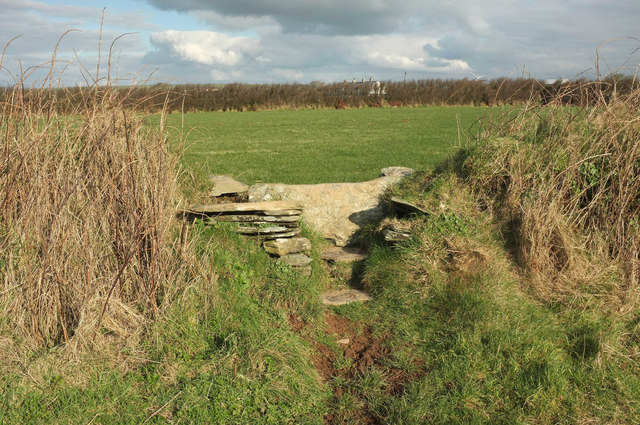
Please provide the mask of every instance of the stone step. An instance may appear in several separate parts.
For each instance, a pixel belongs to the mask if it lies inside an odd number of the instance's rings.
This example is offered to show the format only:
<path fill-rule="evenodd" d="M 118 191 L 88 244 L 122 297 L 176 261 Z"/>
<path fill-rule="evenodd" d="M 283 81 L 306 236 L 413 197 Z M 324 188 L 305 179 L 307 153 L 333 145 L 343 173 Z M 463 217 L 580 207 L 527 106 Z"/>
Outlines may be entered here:
<path fill-rule="evenodd" d="M 321 295 L 322 302 L 326 305 L 335 305 L 333 306 L 348 304 L 348 303 L 368 301 L 372 299 L 370 296 L 363 292 L 355 289 L 344 289 L 342 290 L 338 290 L 327 292 Z"/>
<path fill-rule="evenodd" d="M 302 233 L 300 227 L 283 227 L 285 226 L 266 227 L 239 226 L 236 230 L 237 233 L 248 236 L 254 236 L 261 240 L 265 240 L 286 238 L 290 238 L 298 236 Z"/>
<path fill-rule="evenodd" d="M 229 176 L 223 175 L 213 175 L 209 177 L 209 181 L 212 185 L 212 188 L 209 193 L 211 197 L 227 196 L 234 195 L 245 194 L 248 190 L 249 186 L 243 183 L 237 181 Z"/>
<path fill-rule="evenodd" d="M 247 226 L 238 226 L 236 230 L 239 233 L 245 235 L 276 235 L 282 233 L 286 233 L 292 230 L 290 228 L 282 226 L 261 227 Z"/>
<path fill-rule="evenodd" d="M 209 220 L 213 221 L 222 222 L 252 223 L 258 223 L 262 224 L 266 223 L 279 224 L 290 224 L 299 222 L 301 217 L 300 215 L 285 215 L 281 216 L 259 215 L 215 215 L 209 216 Z"/>
<path fill-rule="evenodd" d="M 307 238 L 301 237 L 297 237 L 295 238 L 277 238 L 263 243 L 263 248 L 269 253 L 280 257 L 289 254 L 293 254 L 311 251 L 311 243 Z"/>
<path fill-rule="evenodd" d="M 398 197 L 393 196 L 387 201 L 396 212 L 397 214 L 402 215 L 409 215 L 413 214 L 418 215 L 429 215 L 429 213 L 423 209 L 416 205 L 408 201 Z"/>
<path fill-rule="evenodd" d="M 347 263 L 360 261 L 368 258 L 368 253 L 362 249 L 353 247 L 332 247 L 327 249 L 322 252 L 322 257 L 324 261 L 331 262 L 340 262 Z"/>
<path fill-rule="evenodd" d="M 303 208 L 300 202 L 294 201 L 267 201 L 265 202 L 229 203 L 213 204 L 194 206 L 190 207 L 186 212 L 187 214 L 202 215 L 221 215 L 238 214 L 253 215 L 276 216 L 283 216 L 300 215 Z"/>

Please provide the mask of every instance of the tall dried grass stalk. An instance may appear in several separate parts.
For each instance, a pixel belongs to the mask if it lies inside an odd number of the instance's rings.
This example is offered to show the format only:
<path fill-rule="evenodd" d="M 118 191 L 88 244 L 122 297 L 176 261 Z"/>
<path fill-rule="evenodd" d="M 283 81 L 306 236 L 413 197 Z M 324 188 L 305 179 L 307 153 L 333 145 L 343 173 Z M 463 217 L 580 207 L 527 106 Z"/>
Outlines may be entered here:
<path fill-rule="evenodd" d="M 20 335 L 34 347 L 70 341 L 80 323 L 93 323 L 95 332 L 110 313 L 110 304 L 129 306 L 129 313 L 120 316 L 149 318 L 155 316 L 175 288 L 180 266 L 177 256 L 174 218 L 179 196 L 176 180 L 177 164 L 164 135 L 144 125 L 143 117 L 124 107 L 127 98 L 108 81 L 99 88 L 97 74 L 92 87 L 72 93 L 64 88 L 56 88 L 54 97 L 48 87 L 53 80 L 52 69 L 41 89 L 24 90 L 26 77 L 20 78 L 0 106 L 0 247 L 1 253 L 0 314 L 15 335 Z M 67 105 L 73 96 L 73 109 L 62 115 L 59 103 Z"/>
<path fill-rule="evenodd" d="M 526 107 L 497 124 L 488 126 L 477 142 L 471 148 L 465 165 L 470 180 L 478 193 L 488 198 L 488 204 L 496 207 L 514 233 L 515 249 L 523 265 L 538 278 L 538 293 L 545 298 L 552 299 L 576 293 L 578 286 L 599 297 L 618 300 L 618 307 L 637 305 L 640 280 L 640 89 L 636 88 L 626 95 L 604 95 L 602 81 L 572 89 L 597 99 L 597 105 L 587 108 L 569 107 L 563 102 L 575 93 L 560 93 L 547 105 Z"/>

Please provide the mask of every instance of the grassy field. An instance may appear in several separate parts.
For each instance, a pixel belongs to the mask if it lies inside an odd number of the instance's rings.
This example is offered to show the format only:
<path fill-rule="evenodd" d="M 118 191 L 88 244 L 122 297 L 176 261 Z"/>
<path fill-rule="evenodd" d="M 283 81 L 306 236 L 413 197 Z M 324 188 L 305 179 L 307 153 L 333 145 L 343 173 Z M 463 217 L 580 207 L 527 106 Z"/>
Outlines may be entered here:
<path fill-rule="evenodd" d="M 197 179 L 202 181 L 207 174 L 228 174 L 248 184 L 258 182 L 307 183 L 364 181 L 378 177 L 380 168 L 391 166 L 406 166 L 419 169 L 432 167 L 445 158 L 472 127 L 478 118 L 490 112 L 499 113 L 501 108 L 467 107 L 422 107 L 418 108 L 397 108 L 281 111 L 189 113 L 184 116 L 185 151 L 183 159 L 187 168 L 194 171 Z M 168 117 L 167 126 L 178 132 L 182 124 L 182 117 L 173 113 Z"/>

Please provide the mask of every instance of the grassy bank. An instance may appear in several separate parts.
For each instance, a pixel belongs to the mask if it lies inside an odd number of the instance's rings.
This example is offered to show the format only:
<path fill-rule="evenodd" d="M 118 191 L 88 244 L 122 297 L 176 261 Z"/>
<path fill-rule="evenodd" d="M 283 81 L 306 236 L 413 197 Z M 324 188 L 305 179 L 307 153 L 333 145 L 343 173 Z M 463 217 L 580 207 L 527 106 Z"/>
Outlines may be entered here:
<path fill-rule="evenodd" d="M 387 339 L 397 359 L 414 376 L 399 395 L 390 398 L 383 379 L 376 395 L 360 390 L 368 376 L 358 376 L 348 384 L 350 393 L 358 397 L 384 423 L 635 423 L 639 419 L 640 389 L 638 354 L 638 309 L 632 299 L 637 287 L 619 288 L 626 283 L 621 272 L 596 294 L 592 285 L 572 285 L 571 291 L 555 292 L 553 297 L 545 296 L 563 283 L 556 274 L 532 277 L 514 261 L 512 235 L 504 235 L 505 227 L 496 224 L 496 217 L 473 200 L 474 195 L 460 176 L 461 168 L 454 166 L 441 173 L 428 173 L 404 184 L 397 192 L 414 199 L 432 214 L 428 217 L 403 221 L 403 225 L 413 230 L 414 236 L 406 245 L 394 249 L 383 244 L 375 245 L 365 273 L 364 285 L 374 296 L 374 301 L 361 309 L 341 311 L 350 318 L 368 323 L 377 333 L 390 335 Z M 615 303 L 616 310 L 604 308 L 602 303 L 584 303 L 585 299 L 613 300 L 628 299 L 624 306 Z M 602 271 L 613 271 L 610 263 Z M 540 288 L 546 284 L 548 289 L 541 293 Z"/>
<path fill-rule="evenodd" d="M 85 353 L 69 362 L 63 347 L 13 358 L 14 367 L 10 372 L 4 371 L 1 386 L 0 423 L 55 423 L 60 424 L 98 422 L 103 424 L 170 423 L 242 424 L 255 423 L 321 423 L 328 392 L 318 379 L 311 361 L 311 348 L 289 325 L 289 314 L 298 314 L 310 321 L 320 315 L 319 292 L 323 273 L 315 266 L 315 279 L 301 278 L 291 271 L 277 266 L 254 241 L 245 241 L 228 226 L 213 228 L 195 227 L 188 250 L 195 258 L 184 258 L 190 266 L 189 276 L 181 282 L 184 286 L 158 318 L 145 326 L 145 338 L 119 352 Z M 317 250 L 313 255 L 319 265 Z"/>

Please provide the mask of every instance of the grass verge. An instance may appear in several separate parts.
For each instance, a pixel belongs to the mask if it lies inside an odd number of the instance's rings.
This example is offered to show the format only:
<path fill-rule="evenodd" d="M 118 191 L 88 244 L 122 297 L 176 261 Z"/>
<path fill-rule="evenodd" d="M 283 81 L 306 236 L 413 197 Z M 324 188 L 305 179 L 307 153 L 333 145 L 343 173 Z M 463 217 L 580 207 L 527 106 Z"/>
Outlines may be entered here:
<path fill-rule="evenodd" d="M 640 381 L 638 377 L 637 314 L 621 314 L 593 305 L 562 303 L 542 300 L 530 286 L 530 279 L 513 260 L 509 242 L 504 239 L 489 210 L 483 210 L 454 166 L 449 170 L 417 176 L 398 189 L 398 193 L 411 193 L 430 213 L 428 217 L 410 219 L 404 224 L 414 231 L 413 239 L 401 246 L 374 245 L 364 276 L 364 284 L 375 299 L 364 306 L 339 308 L 337 312 L 368 326 L 375 335 L 387 335 L 384 342 L 391 354 L 385 360 L 339 384 L 343 389 L 334 406 L 345 423 L 353 420 L 354 410 L 343 408 L 355 399 L 381 423 L 636 423 L 640 406 Z M 392 370 L 403 370 L 407 379 L 399 387 L 392 379 Z"/>

